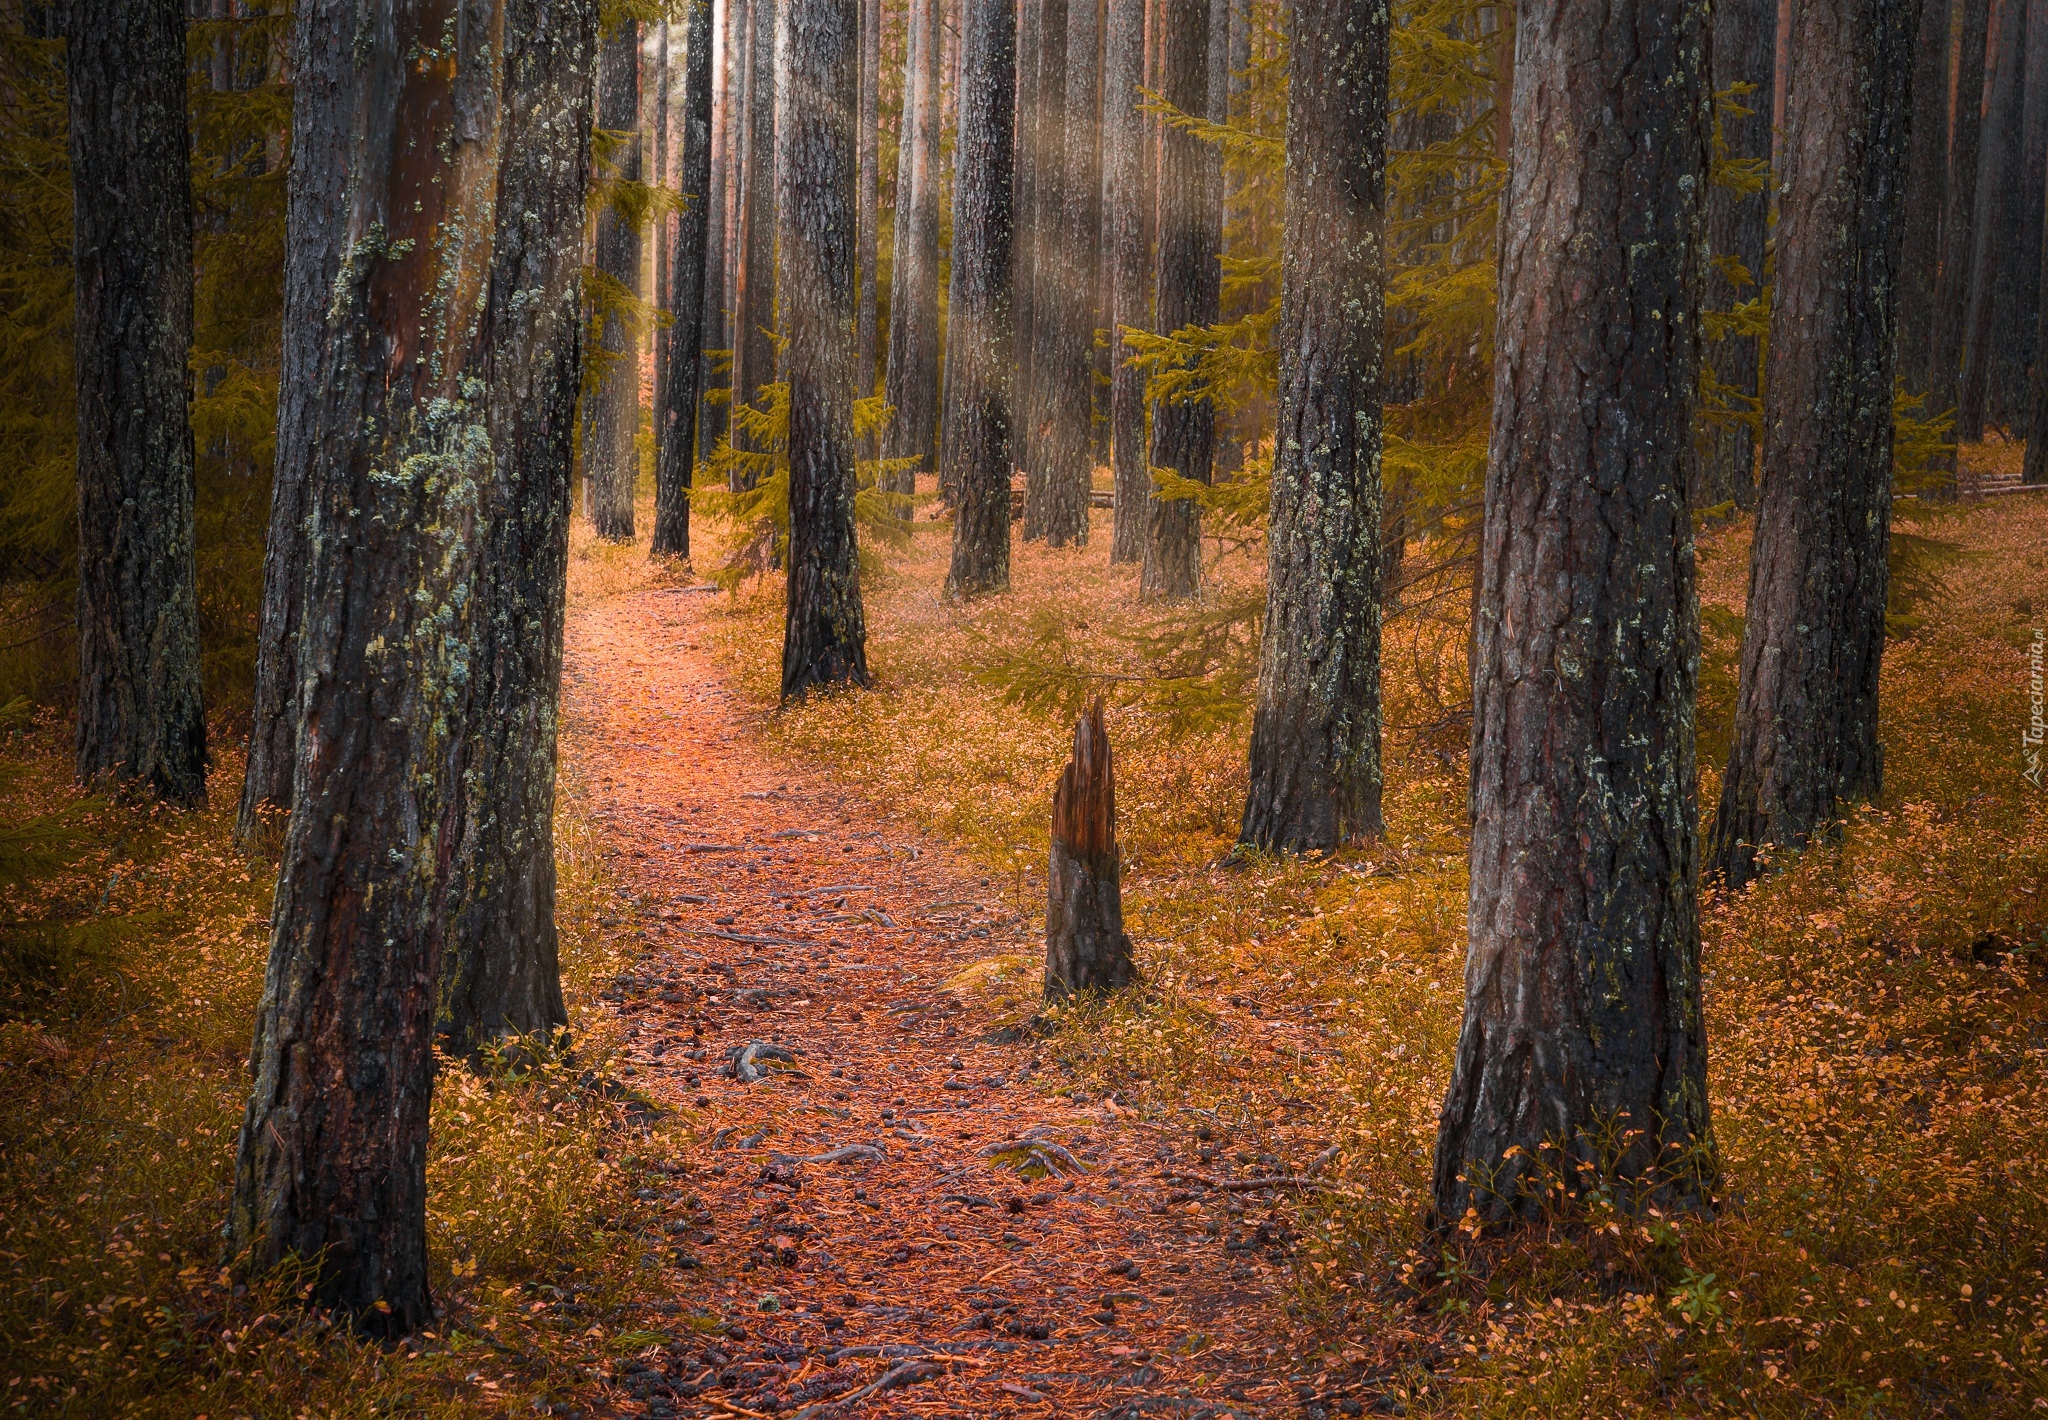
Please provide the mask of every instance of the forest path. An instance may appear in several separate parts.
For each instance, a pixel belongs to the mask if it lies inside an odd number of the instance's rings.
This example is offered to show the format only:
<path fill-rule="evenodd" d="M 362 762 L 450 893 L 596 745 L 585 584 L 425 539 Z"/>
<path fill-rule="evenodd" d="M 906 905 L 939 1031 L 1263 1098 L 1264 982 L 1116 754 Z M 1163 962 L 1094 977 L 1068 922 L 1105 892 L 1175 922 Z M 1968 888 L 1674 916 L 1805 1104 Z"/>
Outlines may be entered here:
<path fill-rule="evenodd" d="M 940 845 L 881 818 L 821 772 L 772 761 L 752 728 L 759 715 L 730 688 L 700 644 L 705 594 L 643 589 L 571 607 L 567 638 L 563 751 L 588 788 L 621 888 L 640 897 L 648 951 L 612 994 L 629 1027 L 633 1080 L 705 1140 L 691 1174 L 656 1192 L 670 1220 L 661 1257 L 677 1306 L 646 1324 L 678 1344 L 621 1368 L 605 1401 L 617 1413 L 659 1415 L 1247 1416 L 1297 1412 L 1314 1376 L 1283 1378 L 1282 1273 L 1249 1241 L 1206 1236 L 1195 1205 L 1155 1173 L 1154 1152 L 1168 1135 L 1105 1102 L 1055 1097 L 1030 1085 L 1035 1038 L 1013 1041 L 947 981 L 997 950 L 1042 952 L 986 875 Z M 1087 1172 L 1026 1181 L 980 1151 L 1036 1131 L 1072 1151 Z M 787 1047 L 795 1065 L 749 1085 L 724 1074 L 728 1050 L 756 1041 Z M 1333 1395 L 1328 1413 L 1359 1413 Z"/>

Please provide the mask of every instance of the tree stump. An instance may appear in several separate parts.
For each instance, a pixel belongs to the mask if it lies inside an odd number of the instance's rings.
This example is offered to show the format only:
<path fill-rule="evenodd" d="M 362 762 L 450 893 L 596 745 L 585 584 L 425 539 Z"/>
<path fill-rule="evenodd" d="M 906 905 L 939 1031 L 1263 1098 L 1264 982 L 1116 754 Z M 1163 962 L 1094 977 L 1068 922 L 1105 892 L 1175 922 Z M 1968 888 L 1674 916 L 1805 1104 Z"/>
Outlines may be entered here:
<path fill-rule="evenodd" d="M 1056 1001 L 1079 993 L 1116 991 L 1130 984 L 1135 976 L 1130 941 L 1123 928 L 1120 881 L 1120 859 L 1115 837 L 1113 764 L 1100 697 L 1077 722 L 1073 755 L 1063 771 L 1055 793 L 1052 819 L 1044 987 L 1045 998 Z"/>

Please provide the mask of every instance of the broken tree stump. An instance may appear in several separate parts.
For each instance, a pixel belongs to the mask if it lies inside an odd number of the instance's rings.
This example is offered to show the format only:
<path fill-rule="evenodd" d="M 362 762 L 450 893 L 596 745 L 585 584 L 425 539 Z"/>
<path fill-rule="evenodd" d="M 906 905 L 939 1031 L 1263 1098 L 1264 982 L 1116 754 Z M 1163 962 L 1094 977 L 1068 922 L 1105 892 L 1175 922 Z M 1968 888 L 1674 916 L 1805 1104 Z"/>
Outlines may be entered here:
<path fill-rule="evenodd" d="M 1077 722 L 1073 754 L 1056 787 L 1052 816 L 1044 996 L 1054 1001 L 1079 993 L 1116 991 L 1130 984 L 1135 975 L 1130 941 L 1122 925 L 1120 859 L 1115 837 L 1113 764 L 1100 697 Z"/>

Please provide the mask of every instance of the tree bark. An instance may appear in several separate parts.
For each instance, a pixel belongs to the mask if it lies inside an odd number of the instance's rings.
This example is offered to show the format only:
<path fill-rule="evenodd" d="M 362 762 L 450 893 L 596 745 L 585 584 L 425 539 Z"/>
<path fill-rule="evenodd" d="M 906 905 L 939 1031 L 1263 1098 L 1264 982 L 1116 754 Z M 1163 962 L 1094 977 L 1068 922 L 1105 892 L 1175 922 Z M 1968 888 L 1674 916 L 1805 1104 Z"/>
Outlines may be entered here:
<path fill-rule="evenodd" d="M 2020 169 L 2024 158 L 2023 110 L 2028 78 L 2026 63 L 2026 0 L 2005 0 L 1999 16 L 1996 56 L 1979 169 L 1977 251 L 1973 273 L 1956 428 L 1960 441 L 1982 439 L 1988 414 L 2000 415 L 2009 403 L 2010 320 L 2019 314 L 2011 306 L 2025 225 L 2019 206 L 2027 184 Z"/>
<path fill-rule="evenodd" d="M 1713 82 L 1719 90 L 1744 81 L 1756 88 L 1740 102 L 1752 111 L 1750 118 L 1724 117 L 1723 134 L 1730 159 L 1760 159 L 1769 165 L 1774 144 L 1769 102 L 1775 89 L 1778 0 L 1720 0 L 1714 14 Z M 1708 267 L 1708 309 L 1731 310 L 1737 303 L 1755 298 L 1763 278 L 1770 198 L 1769 185 L 1763 192 L 1743 195 L 1719 186 L 1710 189 L 1707 206 L 1708 238 L 1713 258 L 1738 261 L 1747 277 L 1738 283 L 1721 270 Z M 1754 440 L 1748 424 L 1726 423 L 1709 429 L 1693 499 L 1701 508 L 1731 502 L 1747 509 L 1755 504 Z M 1736 334 L 1714 343 L 1705 355 L 1717 378 L 1742 396 L 1757 396 L 1759 341 Z"/>
<path fill-rule="evenodd" d="M 1166 127 L 1160 138 L 1156 323 L 1162 333 L 1212 323 L 1218 318 L 1220 287 L 1220 162 L 1215 149 L 1177 128 Z M 1155 495 L 1148 498 L 1147 534 L 1140 593 L 1149 598 L 1182 599 L 1198 597 L 1201 587 L 1199 505 L 1188 499 L 1164 500 Z M 1216 409 L 1206 398 L 1153 406 L 1151 464 L 1202 484 L 1211 482 Z M 1203 115 L 1209 111 L 1209 31 L 1207 5 L 1196 4 L 1164 26 L 1162 41 L 1163 98 L 1186 114 Z"/>
<path fill-rule="evenodd" d="M 695 425 L 702 377 L 706 372 L 702 355 L 709 242 L 711 163 L 711 0 L 687 0 L 685 103 L 680 135 L 682 151 L 679 180 L 684 205 L 679 220 L 668 305 L 675 318 L 670 334 L 670 367 L 657 423 L 665 432 L 657 454 L 656 511 L 651 553 L 690 556 L 689 494 L 694 481 Z"/>
<path fill-rule="evenodd" d="M 1292 16 L 1281 311 L 1276 341 L 1280 355 L 1279 406 L 1269 537 L 1269 580 L 1242 841 L 1273 853 L 1332 848 L 1382 832 L 1379 680 L 1382 487 L 1380 479 L 1385 271 L 1384 241 L 1390 22 L 1387 0 L 1297 0 Z"/>
<path fill-rule="evenodd" d="M 1038 0 L 1037 118 L 1032 186 L 1032 267 L 1029 274 L 1031 318 L 1022 437 L 1019 450 L 1026 482 L 1022 536 L 1027 540 L 1044 540 L 1050 502 L 1047 494 L 1050 384 L 1059 377 L 1053 362 L 1061 352 L 1061 288 L 1065 278 L 1061 264 L 1066 186 L 1065 87 L 1070 0 Z"/>
<path fill-rule="evenodd" d="M 1906 212 L 1899 271 L 1898 320 L 1899 375 L 1908 394 L 1925 395 L 1930 383 L 1934 306 L 1941 255 L 1941 220 L 1947 192 L 1951 8 L 1944 0 L 1924 0 L 1915 48 L 1916 62 L 1913 79 L 1914 107 L 1907 171 Z"/>
<path fill-rule="evenodd" d="M 638 460 L 636 442 L 639 424 L 640 377 L 635 322 L 617 303 L 638 295 L 641 261 L 641 236 L 636 226 L 608 204 L 597 213 L 594 265 L 611 289 L 599 296 L 612 301 L 599 326 L 599 378 L 589 401 L 583 444 L 585 513 L 597 535 L 609 541 L 633 540 Z M 613 174 L 621 182 L 640 182 L 642 165 L 639 120 L 639 21 L 622 18 L 602 42 L 598 74 L 596 126 L 629 136 L 619 150 Z"/>
<path fill-rule="evenodd" d="M 2017 206 L 2018 230 L 2009 267 L 2009 283 L 1996 308 L 2001 325 L 1995 333 L 2000 362 L 1993 376 L 1991 415 L 2015 439 L 2033 439 L 2033 431 L 2045 427 L 2031 423 L 2030 371 L 2040 358 L 2035 318 L 2043 278 L 2042 247 L 2048 197 L 2048 3 L 2036 2 L 2027 9 L 2026 81 L 2021 113 L 2021 157 Z"/>
<path fill-rule="evenodd" d="M 1050 546 L 1084 545 L 1088 541 L 1092 474 L 1093 345 L 1101 220 L 1099 93 L 1100 50 L 1097 7 L 1085 2 L 1069 4 L 1059 86 L 1061 155 L 1044 189 L 1046 226 L 1038 283 L 1039 322 L 1035 329 L 1033 429 L 1038 433 L 1029 452 L 1024 530 L 1026 538 L 1041 538 Z"/>
<path fill-rule="evenodd" d="M 947 595 L 961 600 L 1009 590 L 1012 444 L 1012 370 L 1013 210 L 1016 47 L 1016 9 L 1006 3 L 964 6 L 949 305 L 942 480 L 954 493 L 955 515 Z"/>
<path fill-rule="evenodd" d="M 1921 0 L 1803 0 L 1796 49 L 1802 55 L 1787 98 L 1788 173 L 1780 204 L 1778 258 L 1768 373 L 1763 483 L 1754 536 L 1733 743 L 1707 863 L 1736 888 L 1763 872 L 1766 845 L 1793 851 L 1828 829 L 1840 800 L 1875 796 L 1882 780 L 1876 702 L 1884 635 L 1891 486 L 1897 265 L 1903 234 L 1902 187 L 1908 142 L 1912 50 Z"/>
<path fill-rule="evenodd" d="M 1144 233 L 1144 200 L 1155 177 L 1147 161 L 1146 118 L 1138 107 L 1145 78 L 1146 0 L 1108 0 L 1103 87 L 1103 145 L 1108 208 L 1104 257 L 1110 269 L 1112 294 L 1110 416 L 1114 487 L 1111 564 L 1139 563 L 1143 556 L 1145 519 L 1151 486 L 1147 458 L 1143 373 L 1126 367 L 1131 353 L 1122 331 L 1150 329 L 1150 253 Z"/>
<path fill-rule="evenodd" d="M 878 308 L 879 211 L 880 191 L 879 116 L 880 48 L 882 17 L 881 0 L 862 0 L 861 87 L 858 120 L 858 293 L 856 386 L 858 397 L 866 398 L 876 393 L 879 346 Z"/>
<path fill-rule="evenodd" d="M 567 1025 L 559 968 L 553 826 L 575 416 L 582 372 L 582 253 L 597 35 L 595 0 L 505 0 L 502 139 L 490 284 L 478 330 L 475 369 L 484 383 L 490 462 L 475 580 L 473 671 L 477 678 L 474 727 L 466 746 L 460 828 L 450 900 L 453 923 L 439 974 L 437 1028 L 445 1049 L 460 1056 L 507 1037 L 544 1036 Z"/>
<path fill-rule="evenodd" d="M 739 173 L 741 210 L 733 340 L 732 399 L 735 405 L 753 402 L 760 387 L 776 380 L 776 349 L 770 333 L 776 321 L 775 297 L 777 220 L 775 183 L 777 100 L 776 92 L 777 0 L 752 0 L 746 57 L 745 130 Z M 731 437 L 735 448 L 752 448 L 734 422 Z"/>
<path fill-rule="evenodd" d="M 854 521 L 855 453 L 853 422 L 856 294 L 855 205 L 859 0 L 787 0 L 783 87 L 777 119 L 777 208 L 781 223 L 779 273 L 789 386 L 790 534 L 782 695 L 787 700 L 815 689 L 869 684 Z"/>
<path fill-rule="evenodd" d="M 1963 345 L 1976 251 L 1976 215 L 1988 25 L 1990 0 L 1962 0 L 1957 37 L 1956 92 L 1945 209 L 1941 237 L 1942 258 L 1936 285 L 1931 343 L 1928 408 L 1935 415 L 1956 410 Z"/>
<path fill-rule="evenodd" d="M 886 379 L 886 399 L 895 412 L 882 443 L 886 458 L 916 457 L 917 467 L 887 476 L 882 486 L 893 493 L 914 493 L 916 472 L 931 466 L 935 455 L 939 364 L 938 297 L 939 229 L 938 221 L 942 31 L 939 0 L 910 0 L 911 6 L 895 226 Z"/>
<path fill-rule="evenodd" d="M 2041 254 L 2042 276 L 2037 294 L 2036 356 L 2030 374 L 2029 435 L 2023 462 L 2023 482 L 2028 485 L 2048 485 L 2048 352 L 2048 314 L 2048 232 L 2044 232 L 2044 248 Z"/>
<path fill-rule="evenodd" d="M 463 764 L 472 728 L 481 534 L 495 475 L 488 412 L 473 393 L 480 363 L 469 336 L 489 289 L 500 118 L 499 9 L 485 0 L 377 1 L 342 19 L 349 60 L 335 104 L 311 110 L 321 121 L 345 121 L 354 162 L 339 216 L 351 237 L 329 298 L 313 415 L 308 572 L 300 644 L 304 746 L 273 908 L 271 951 L 252 1055 L 254 1083 L 240 1137 L 229 1236 L 260 1268 L 294 1256 L 308 1268 L 311 1301 L 351 1314 L 367 1332 L 401 1334 L 429 1319 L 424 1181 L 438 974 L 453 901 L 448 887 L 465 815 Z M 444 54 L 443 64 L 417 64 L 419 51 Z M 313 147 L 334 142 L 332 135 L 305 133 Z"/>
<path fill-rule="evenodd" d="M 1015 378 L 1013 392 L 1013 457 L 1018 473 L 1027 466 L 1032 435 L 1029 420 L 1032 396 L 1032 353 L 1036 319 L 1036 281 L 1038 246 L 1038 190 L 1041 174 L 1040 138 L 1045 128 L 1041 82 L 1042 41 L 1045 0 L 1018 0 L 1018 87 L 1015 174 L 1013 182 L 1013 334 Z"/>
<path fill-rule="evenodd" d="M 731 208 L 735 185 L 731 178 L 737 127 L 734 110 L 740 0 L 727 0 L 719 6 L 719 48 L 715 55 L 709 217 L 706 244 L 705 309 L 701 342 L 705 351 L 730 351 L 731 329 L 730 249 L 733 226 Z M 725 403 L 701 400 L 698 421 L 698 458 L 709 458 L 727 430 L 729 411 Z M 708 352 L 700 362 L 700 395 L 712 389 L 714 370 Z"/>
<path fill-rule="evenodd" d="M 1062 772 L 1053 800 L 1043 993 L 1047 1000 L 1063 1000 L 1075 995 L 1110 993 L 1130 985 L 1136 976 L 1130 939 L 1124 930 L 1120 886 L 1120 854 L 1115 835 L 1114 767 L 1100 697 L 1077 723 L 1072 757 Z"/>
<path fill-rule="evenodd" d="M 1554 1200 L 1543 1191 L 1614 1185 L 1622 1205 L 1705 1206 L 1713 1176 L 1698 969 L 1695 712 L 1697 645 L 1694 555 L 1686 476 L 1699 370 L 1712 86 L 1705 64 L 1710 8 L 1703 0 L 1632 0 L 1600 8 L 1546 0 L 1519 8 L 1511 173 L 1503 200 L 1496 386 L 1473 633 L 1472 838 L 1465 1013 L 1436 1147 L 1432 1211 L 1438 1227 L 1528 1220 Z"/>
<path fill-rule="evenodd" d="M 299 638 L 309 546 L 306 539 L 315 396 L 320 386 L 325 317 L 346 236 L 339 217 L 350 165 L 348 115 L 334 111 L 351 86 L 350 35 L 356 0 L 304 0 L 295 9 L 291 59 L 293 142 L 287 182 L 287 230 L 276 444 L 254 672 L 253 711 L 245 779 L 235 830 L 240 841 L 256 833 L 262 811 L 288 809 L 292 802 L 299 724 Z"/>
<path fill-rule="evenodd" d="M 652 293 L 650 304 L 660 314 L 652 322 L 651 432 L 659 502 L 659 474 L 666 433 L 662 412 L 666 406 L 666 386 L 670 364 L 670 337 L 673 314 L 669 268 L 672 252 L 671 230 L 672 216 L 666 213 L 653 220 Z M 650 85 L 652 122 L 643 121 L 643 127 L 652 129 L 652 163 L 648 181 L 657 188 L 669 187 L 669 138 L 671 101 L 670 24 L 664 20 L 657 22 L 655 81 Z"/>
<path fill-rule="evenodd" d="M 68 18 L 70 142 L 73 182 L 78 530 L 78 774 L 82 782 L 140 790 L 177 805 L 204 802 L 207 752 L 200 676 L 193 512 L 194 451 L 188 409 L 187 366 L 192 337 L 192 222 L 186 112 L 185 14 L 176 0 L 73 0 Z"/>

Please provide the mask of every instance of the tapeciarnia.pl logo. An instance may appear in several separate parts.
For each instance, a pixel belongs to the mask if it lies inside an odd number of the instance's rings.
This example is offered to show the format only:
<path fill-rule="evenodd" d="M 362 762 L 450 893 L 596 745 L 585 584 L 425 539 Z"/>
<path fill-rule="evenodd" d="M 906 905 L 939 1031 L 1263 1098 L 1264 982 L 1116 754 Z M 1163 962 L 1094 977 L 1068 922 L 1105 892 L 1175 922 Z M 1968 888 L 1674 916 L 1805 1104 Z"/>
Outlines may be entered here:
<path fill-rule="evenodd" d="M 2048 718 L 2044 718 L 2044 676 L 2044 660 L 2048 660 L 2048 630 L 2037 626 L 2033 631 L 2029 654 L 2029 719 L 2022 736 L 2023 777 L 2037 789 L 2044 786 L 2043 740 L 2048 738 Z"/>

